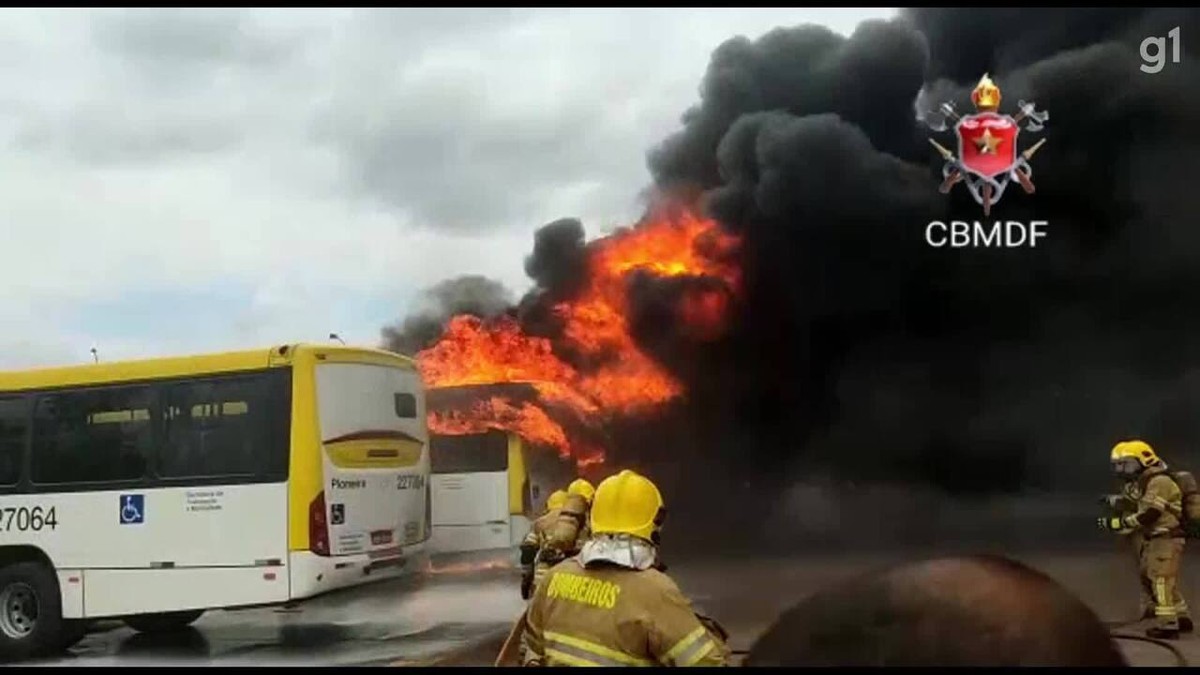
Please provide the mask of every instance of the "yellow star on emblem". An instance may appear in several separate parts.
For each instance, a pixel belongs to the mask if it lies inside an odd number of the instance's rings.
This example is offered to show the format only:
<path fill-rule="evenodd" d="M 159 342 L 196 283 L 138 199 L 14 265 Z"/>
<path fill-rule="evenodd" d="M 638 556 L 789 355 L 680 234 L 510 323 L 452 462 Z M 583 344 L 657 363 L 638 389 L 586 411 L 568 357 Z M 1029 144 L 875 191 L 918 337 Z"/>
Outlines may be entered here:
<path fill-rule="evenodd" d="M 990 133 L 990 129 L 985 129 L 984 134 L 975 140 L 978 150 L 980 154 L 997 154 L 996 149 L 1003 139 L 999 137 L 994 136 Z"/>

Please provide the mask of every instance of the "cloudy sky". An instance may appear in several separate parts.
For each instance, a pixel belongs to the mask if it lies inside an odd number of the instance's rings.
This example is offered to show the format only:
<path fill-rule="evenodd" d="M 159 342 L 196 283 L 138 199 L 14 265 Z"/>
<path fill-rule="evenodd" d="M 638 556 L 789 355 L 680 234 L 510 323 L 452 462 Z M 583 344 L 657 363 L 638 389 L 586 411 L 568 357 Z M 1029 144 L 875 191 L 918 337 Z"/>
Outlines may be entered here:
<path fill-rule="evenodd" d="M 861 19 L 894 14 L 884 9 L 658 10 L 0 10 L 0 213 L 5 242 L 0 250 L 0 368 L 88 361 L 93 344 L 108 359 L 319 340 L 336 330 L 349 342 L 375 344 L 380 326 L 402 315 L 421 289 L 450 275 L 480 273 L 502 280 L 518 293 L 527 286 L 521 266 L 535 228 L 560 216 L 580 216 L 592 234 L 636 216 L 639 192 L 648 182 L 644 153 L 677 126 L 679 115 L 694 102 L 712 48 L 736 33 L 755 38 L 775 26 L 813 22 L 848 34 Z"/>

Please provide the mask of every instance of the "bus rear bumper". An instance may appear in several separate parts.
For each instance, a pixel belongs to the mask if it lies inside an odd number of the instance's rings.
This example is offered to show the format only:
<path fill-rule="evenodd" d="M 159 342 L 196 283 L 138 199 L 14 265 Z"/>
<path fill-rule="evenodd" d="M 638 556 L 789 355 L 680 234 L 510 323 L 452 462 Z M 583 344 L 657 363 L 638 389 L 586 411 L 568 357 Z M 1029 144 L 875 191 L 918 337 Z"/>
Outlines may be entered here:
<path fill-rule="evenodd" d="M 289 555 L 291 581 L 290 588 L 290 600 L 309 598 L 332 591 L 361 585 L 387 579 L 392 579 L 425 571 L 428 567 L 429 556 L 425 542 L 404 547 L 401 551 L 388 555 L 357 554 L 334 556 L 320 556 L 308 551 L 293 551 Z"/>

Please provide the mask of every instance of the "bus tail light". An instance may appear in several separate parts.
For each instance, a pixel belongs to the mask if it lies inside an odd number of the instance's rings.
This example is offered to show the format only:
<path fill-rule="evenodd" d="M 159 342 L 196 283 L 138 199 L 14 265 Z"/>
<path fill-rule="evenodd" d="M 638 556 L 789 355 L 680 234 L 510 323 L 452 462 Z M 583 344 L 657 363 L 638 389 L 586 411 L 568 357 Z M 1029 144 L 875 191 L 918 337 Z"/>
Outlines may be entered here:
<path fill-rule="evenodd" d="M 310 503 L 309 512 L 309 533 L 310 551 L 316 555 L 326 556 L 330 554 L 326 506 L 324 490 Z"/>

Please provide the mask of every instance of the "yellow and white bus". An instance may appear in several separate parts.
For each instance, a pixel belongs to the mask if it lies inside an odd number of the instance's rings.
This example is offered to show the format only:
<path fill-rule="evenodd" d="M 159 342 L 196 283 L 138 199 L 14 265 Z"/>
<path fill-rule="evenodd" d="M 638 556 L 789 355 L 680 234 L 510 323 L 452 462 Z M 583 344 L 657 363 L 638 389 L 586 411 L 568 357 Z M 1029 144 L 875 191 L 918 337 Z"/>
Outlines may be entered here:
<path fill-rule="evenodd" d="M 59 649 L 81 638 L 84 619 L 119 617 L 136 630 L 153 631 L 185 626 L 210 609 L 281 604 L 423 568 L 426 543 L 432 533 L 424 388 L 411 360 L 391 352 L 326 345 L 291 345 L 259 350 L 0 373 L 0 657 L 12 660 Z"/>
<path fill-rule="evenodd" d="M 484 433 L 461 435 L 430 435 L 433 550 L 437 554 L 515 549 L 527 533 L 533 519 L 540 514 L 550 493 L 565 486 L 575 478 L 574 463 L 560 457 L 554 449 L 530 445 L 516 433 L 494 430 Z"/>

